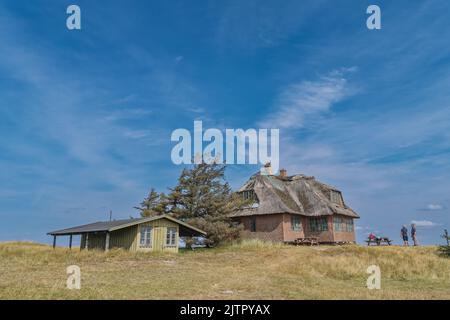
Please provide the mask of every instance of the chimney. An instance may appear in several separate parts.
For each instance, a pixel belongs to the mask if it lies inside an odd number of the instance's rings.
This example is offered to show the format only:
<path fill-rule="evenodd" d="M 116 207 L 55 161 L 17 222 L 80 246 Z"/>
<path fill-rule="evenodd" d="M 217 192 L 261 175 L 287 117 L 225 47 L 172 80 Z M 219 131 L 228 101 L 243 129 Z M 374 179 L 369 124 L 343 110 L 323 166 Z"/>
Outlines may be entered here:
<path fill-rule="evenodd" d="M 263 168 L 260 169 L 260 171 L 262 175 L 273 175 L 271 164 L 270 162 L 269 162 L 265 164 Z"/>
<path fill-rule="evenodd" d="M 283 168 L 284 169 L 280 169 L 279 176 L 279 177 L 284 178 L 288 177 L 287 176 L 287 170 Z"/>

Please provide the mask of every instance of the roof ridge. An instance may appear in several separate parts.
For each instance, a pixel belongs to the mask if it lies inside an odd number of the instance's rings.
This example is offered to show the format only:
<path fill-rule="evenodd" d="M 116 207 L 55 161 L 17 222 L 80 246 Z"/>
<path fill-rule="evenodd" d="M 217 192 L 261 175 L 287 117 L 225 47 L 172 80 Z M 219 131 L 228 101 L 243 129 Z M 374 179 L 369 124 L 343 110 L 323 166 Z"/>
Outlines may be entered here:
<path fill-rule="evenodd" d="M 249 178 L 242 186 L 239 191 L 253 190 L 256 194 L 259 204 L 258 208 L 251 211 L 245 211 L 249 214 L 271 214 L 283 212 L 303 214 L 307 216 L 318 215 L 330 215 L 336 213 L 358 218 L 358 214 L 345 204 L 335 204 L 331 199 L 330 191 L 336 191 L 342 193 L 339 189 L 331 185 L 319 181 L 313 176 L 308 176 L 304 174 L 298 174 L 286 177 L 281 177 L 277 175 L 267 175 L 256 173 Z"/>

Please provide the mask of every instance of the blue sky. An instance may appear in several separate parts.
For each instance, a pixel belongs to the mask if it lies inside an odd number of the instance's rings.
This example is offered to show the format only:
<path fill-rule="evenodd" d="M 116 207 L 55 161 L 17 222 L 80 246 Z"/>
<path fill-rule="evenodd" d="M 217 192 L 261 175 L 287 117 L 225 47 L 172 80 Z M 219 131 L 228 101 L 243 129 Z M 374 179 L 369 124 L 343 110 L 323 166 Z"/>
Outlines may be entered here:
<path fill-rule="evenodd" d="M 202 120 L 204 128 L 280 128 L 280 163 L 290 174 L 304 173 L 341 188 L 346 202 L 361 215 L 357 229 L 359 241 L 371 230 L 398 240 L 400 225 L 418 221 L 419 239 L 424 244 L 439 243 L 443 228 L 450 227 L 450 44 L 449 1 L 408 1 L 158 1 L 6 1 L 0 3 L 0 240 L 31 240 L 49 243 L 48 231 L 107 218 L 110 209 L 116 219 L 138 215 L 133 206 L 139 203 L 152 186 L 162 191 L 175 184 L 181 168 L 172 164 L 170 133 L 177 128 L 192 129 L 194 120 Z M 259 166 L 229 166 L 227 176 L 233 187 L 239 187 Z M 82 30 L 70 31 L 66 28 L 66 7 L 71 4 L 80 5 L 82 15 Z M 366 7 L 378 3 L 382 12 L 382 30 L 366 29 Z"/>

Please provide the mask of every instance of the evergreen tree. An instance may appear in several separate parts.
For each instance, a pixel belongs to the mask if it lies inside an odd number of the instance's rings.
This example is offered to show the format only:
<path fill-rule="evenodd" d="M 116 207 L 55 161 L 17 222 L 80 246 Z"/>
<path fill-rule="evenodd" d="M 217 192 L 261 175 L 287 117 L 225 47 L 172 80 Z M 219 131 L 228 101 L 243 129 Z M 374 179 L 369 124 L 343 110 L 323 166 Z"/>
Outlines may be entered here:
<path fill-rule="evenodd" d="M 232 191 L 229 185 L 225 180 L 224 176 L 226 165 L 200 163 L 189 169 L 183 169 L 178 180 L 178 184 L 173 188 L 169 189 L 170 193 L 167 195 L 157 192 L 152 188 L 149 194 L 140 205 L 137 209 L 141 212 L 141 216 L 153 216 L 165 213 L 199 228 L 205 231 L 207 235 L 205 242 L 207 246 L 214 246 L 226 241 L 230 241 L 239 237 L 240 226 L 235 225 L 229 217 L 229 214 L 249 204 L 249 200 L 244 200 Z M 194 241 L 188 238 L 186 242 L 188 246 Z"/>
<path fill-rule="evenodd" d="M 447 246 L 450 246 L 450 237 L 447 229 L 444 229 L 444 234 L 440 236 L 446 240 Z"/>
<path fill-rule="evenodd" d="M 178 180 L 178 185 L 172 189 L 168 197 L 170 203 L 169 208 L 176 218 L 183 220 L 207 232 L 206 245 L 213 246 L 225 241 L 236 239 L 239 235 L 240 228 L 232 223 L 229 214 L 241 208 L 248 203 L 240 197 L 233 193 L 229 185 L 224 179 L 225 165 L 202 163 L 196 165 L 191 169 L 184 169 L 181 174 Z"/>
<path fill-rule="evenodd" d="M 182 192 L 181 187 L 177 185 L 173 188 L 169 188 L 170 192 L 166 197 L 166 205 L 169 212 L 175 217 L 183 216 L 182 215 L 183 208 L 182 203 Z"/>
<path fill-rule="evenodd" d="M 440 249 L 439 247 L 441 254 L 442 254 L 450 257 L 450 237 L 446 228 L 443 235 L 440 236 L 443 238 L 444 238 L 447 244 L 447 245 L 440 246 Z"/>
<path fill-rule="evenodd" d="M 152 188 L 147 197 L 142 201 L 138 207 L 135 207 L 135 209 L 139 210 L 142 217 L 148 217 L 155 216 L 163 214 L 167 212 L 167 208 L 166 197 L 164 193 L 160 193 L 156 192 L 154 188 Z"/>

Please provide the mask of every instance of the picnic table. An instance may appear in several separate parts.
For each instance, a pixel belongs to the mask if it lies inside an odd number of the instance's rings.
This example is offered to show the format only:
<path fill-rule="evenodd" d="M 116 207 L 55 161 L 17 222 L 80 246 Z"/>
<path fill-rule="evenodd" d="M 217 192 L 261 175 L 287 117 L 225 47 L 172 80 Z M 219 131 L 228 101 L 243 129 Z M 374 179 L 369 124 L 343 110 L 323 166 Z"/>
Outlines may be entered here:
<path fill-rule="evenodd" d="M 318 239 L 317 237 L 304 237 L 302 238 L 298 238 L 294 240 L 294 244 L 297 245 L 303 245 L 307 244 L 312 246 L 313 245 L 317 245 L 319 244 Z"/>
<path fill-rule="evenodd" d="M 369 246 L 372 244 L 376 244 L 377 246 L 384 245 L 388 245 L 390 246 L 392 242 L 388 237 L 377 237 L 375 238 L 368 238 L 366 241 L 367 245 Z"/>

